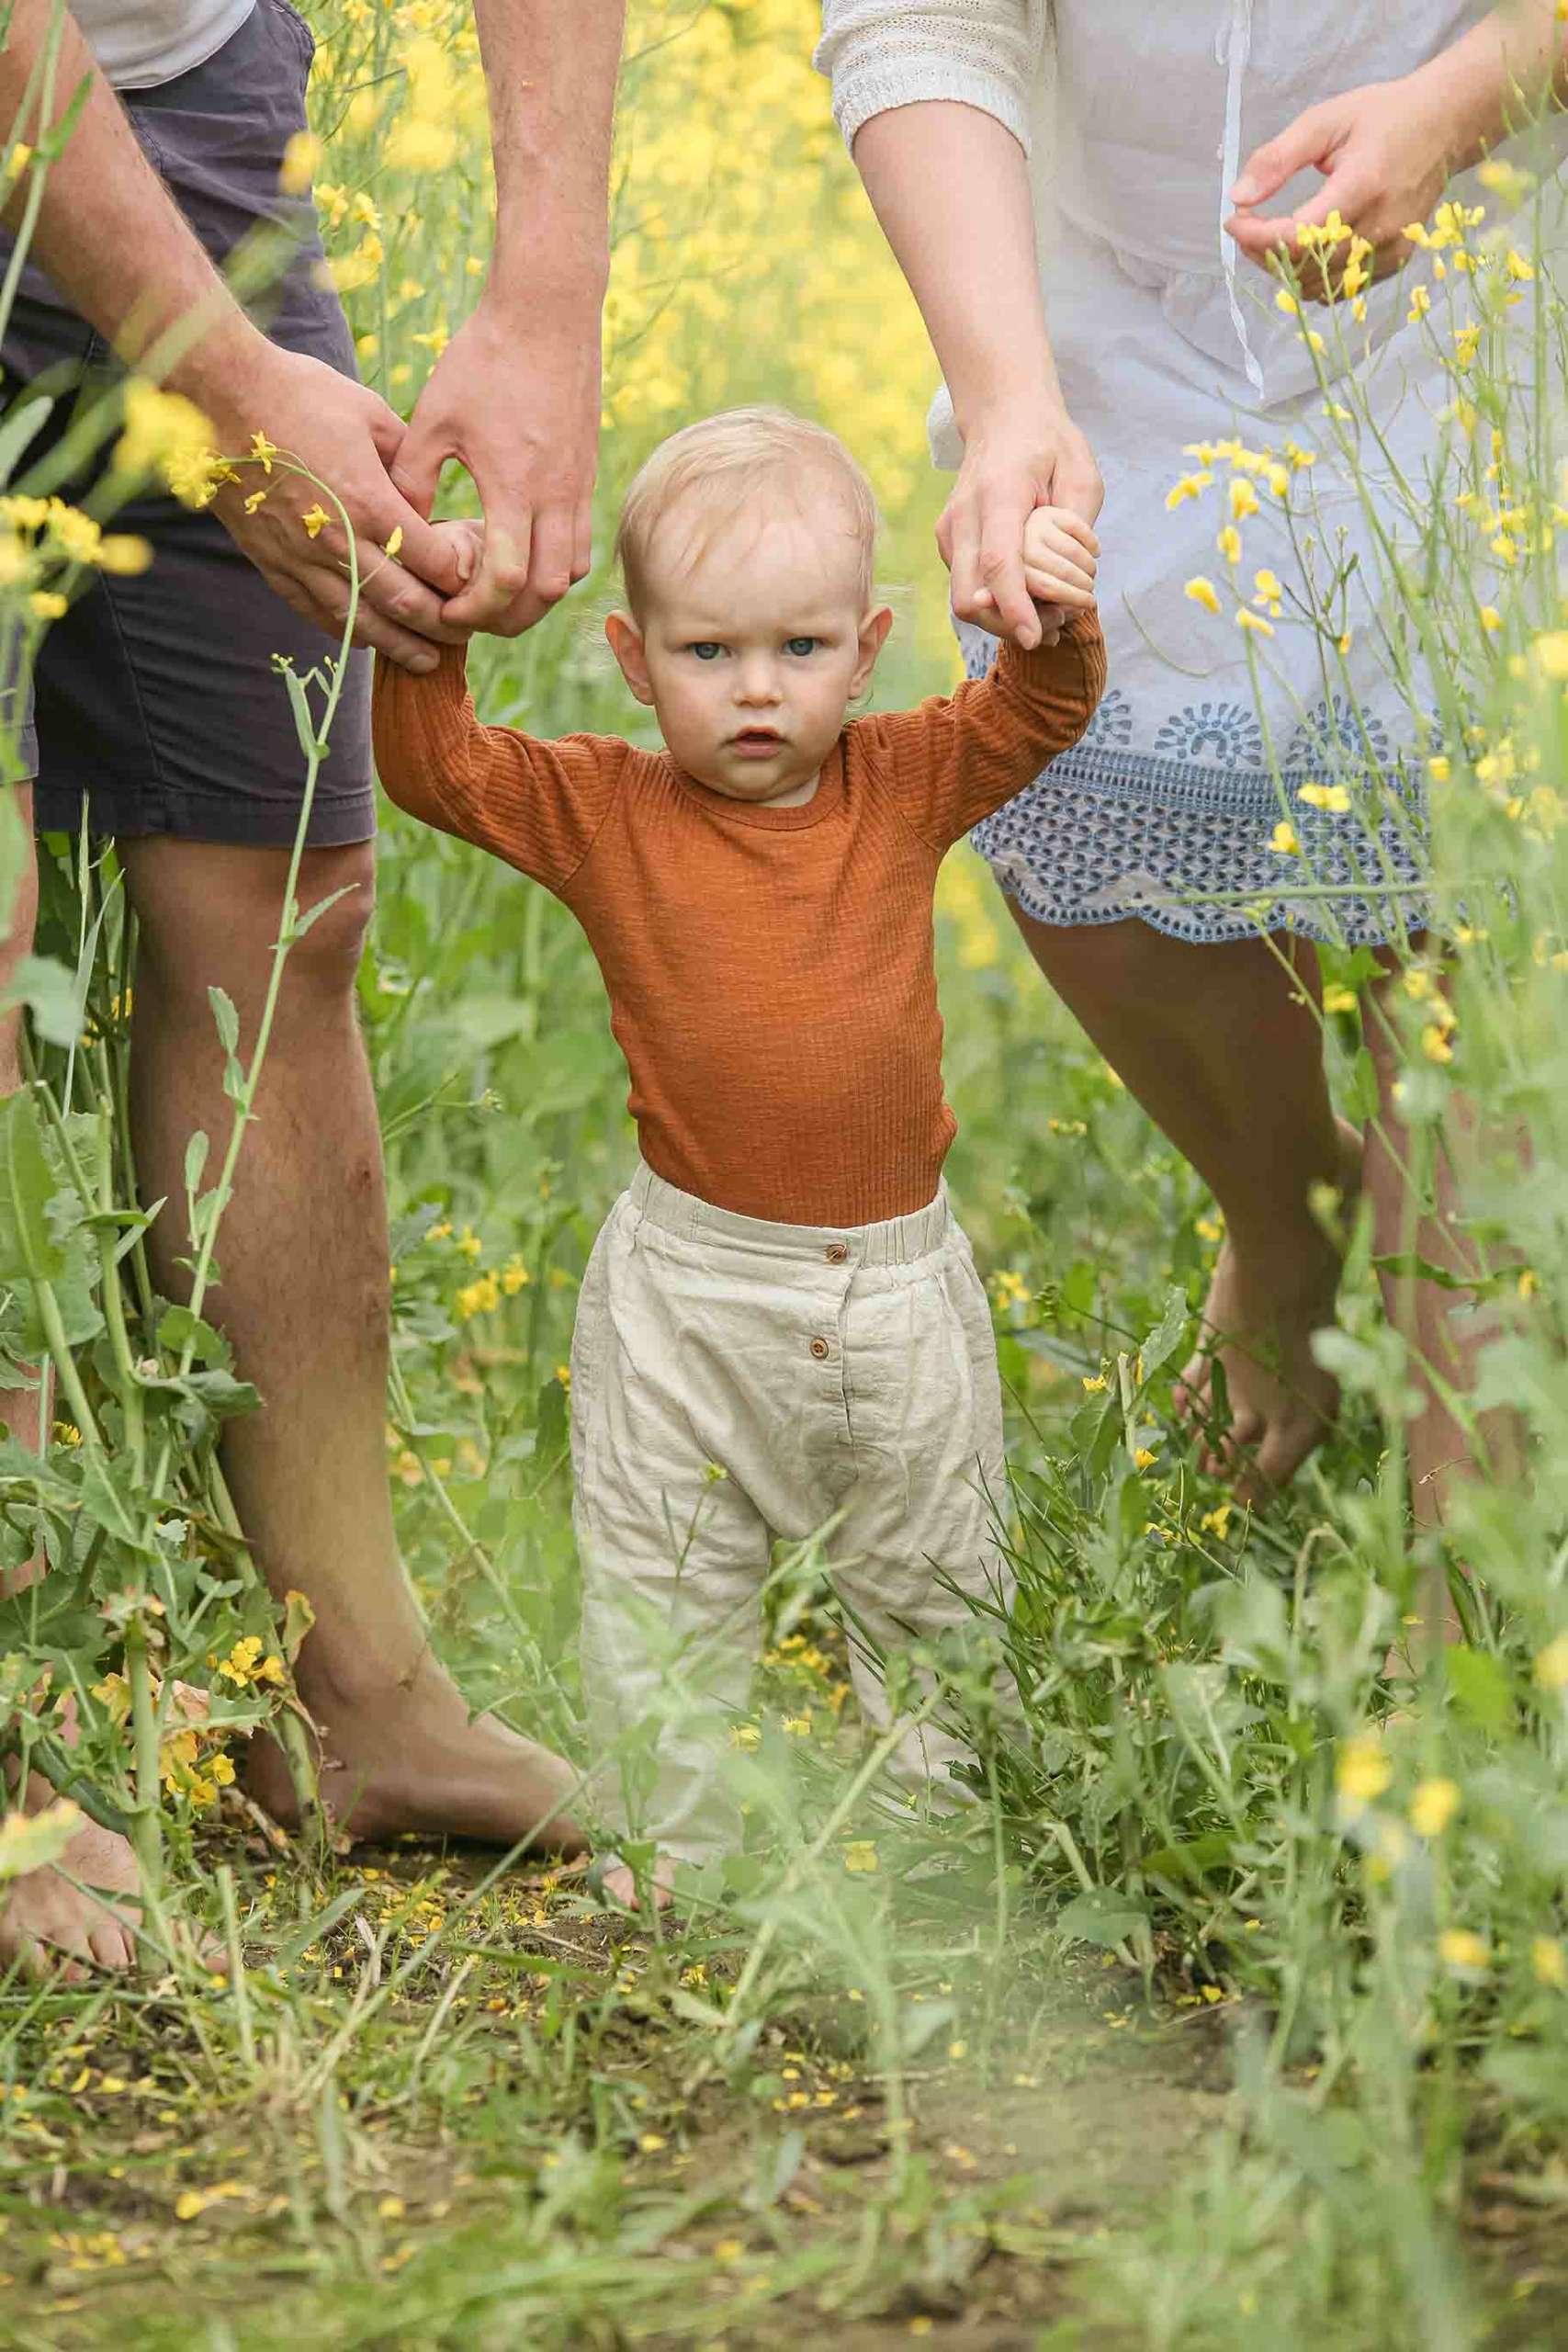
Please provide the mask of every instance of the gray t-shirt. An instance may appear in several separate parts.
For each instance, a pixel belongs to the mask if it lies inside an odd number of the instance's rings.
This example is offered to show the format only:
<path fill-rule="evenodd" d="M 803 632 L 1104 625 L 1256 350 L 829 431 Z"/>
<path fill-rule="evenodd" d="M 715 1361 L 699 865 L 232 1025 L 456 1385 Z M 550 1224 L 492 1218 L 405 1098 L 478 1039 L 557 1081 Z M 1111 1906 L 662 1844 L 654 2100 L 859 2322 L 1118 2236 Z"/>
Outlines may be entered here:
<path fill-rule="evenodd" d="M 70 8 L 108 82 L 119 90 L 146 88 L 165 83 L 204 62 L 233 35 L 252 13 L 256 0 L 69 0 Z"/>

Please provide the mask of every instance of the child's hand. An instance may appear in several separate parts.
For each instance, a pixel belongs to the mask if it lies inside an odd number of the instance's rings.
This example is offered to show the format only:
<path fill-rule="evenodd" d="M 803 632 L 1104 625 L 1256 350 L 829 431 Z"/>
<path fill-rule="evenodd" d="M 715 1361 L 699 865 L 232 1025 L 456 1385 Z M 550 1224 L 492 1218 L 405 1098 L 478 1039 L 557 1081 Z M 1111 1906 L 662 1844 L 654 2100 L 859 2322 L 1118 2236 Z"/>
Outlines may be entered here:
<path fill-rule="evenodd" d="M 1040 609 L 1045 644 L 1056 643 L 1068 611 L 1094 609 L 1099 544 L 1095 533 L 1079 516 L 1064 507 L 1043 506 L 1033 510 L 1025 526 L 1023 549 L 1024 580 L 1030 594 Z"/>
<path fill-rule="evenodd" d="M 438 522 L 432 526 L 435 534 L 453 548 L 465 585 L 478 574 L 482 560 L 485 538 L 485 528 L 482 520 L 458 518 Z"/>

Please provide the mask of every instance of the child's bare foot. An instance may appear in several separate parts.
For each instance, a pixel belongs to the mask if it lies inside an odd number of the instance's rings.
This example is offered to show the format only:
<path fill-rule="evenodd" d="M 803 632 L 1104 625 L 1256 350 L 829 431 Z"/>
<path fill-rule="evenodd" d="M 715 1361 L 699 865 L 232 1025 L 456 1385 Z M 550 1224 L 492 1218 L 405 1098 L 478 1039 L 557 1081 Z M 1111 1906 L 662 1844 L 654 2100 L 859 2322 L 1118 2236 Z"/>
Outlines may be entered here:
<path fill-rule="evenodd" d="M 548 1851 L 581 1852 L 586 1837 L 563 1808 L 578 1777 L 566 1760 L 513 1730 L 491 1714 L 472 1715 L 455 1684 L 428 1648 L 404 1676 L 367 1661 L 366 1679 L 350 1690 L 301 1678 L 301 1693 L 324 1736 L 317 1776 L 322 1804 L 338 1828 L 355 1840 L 382 1841 L 406 1832 L 466 1838 L 509 1847 L 528 1838 Z M 283 1754 L 274 1741 L 258 1736 L 253 1743 L 245 1777 L 248 1792 L 287 1826 L 299 1826 L 299 1806 Z"/>
<path fill-rule="evenodd" d="M 1204 1454 L 1205 1469 L 1233 1474 L 1238 1501 L 1261 1507 L 1286 1487 L 1304 1459 L 1328 1433 L 1337 1410 L 1337 1385 L 1312 1357 L 1312 1336 L 1333 1321 L 1340 1268 L 1337 1252 L 1303 1204 L 1300 1224 L 1261 1250 L 1246 1253 L 1227 1236 L 1205 1304 L 1199 1346 L 1185 1368 L 1176 1392 L 1177 1409 L 1201 1431 L 1213 1416 L 1212 1364 L 1216 1360 L 1223 1365 L 1232 1419 Z M 1339 1187 L 1348 1202 L 1359 1191 L 1362 1145 L 1359 1132 L 1341 1119 Z"/>
<path fill-rule="evenodd" d="M 600 1883 L 604 1899 L 618 1908 L 637 1912 L 641 1907 L 634 1871 L 627 1865 L 618 1865 L 603 1874 Z M 674 1862 L 662 1855 L 655 1865 L 652 1878 L 655 1908 L 661 1913 L 671 1902 Z"/>
<path fill-rule="evenodd" d="M 0 1972 L 21 1961 L 28 1974 L 41 1975 L 55 1966 L 65 1983 L 82 1984 L 91 1968 L 127 1969 L 135 1963 L 139 1876 L 133 1854 L 126 1840 L 85 1818 L 57 1864 L 32 1871 L 13 1883 L 0 1910 Z M 33 1815 L 55 1802 L 56 1792 L 41 1775 L 29 1774 L 21 1810 Z M 70 1880 L 101 1891 L 107 1901 L 80 1891 Z"/>

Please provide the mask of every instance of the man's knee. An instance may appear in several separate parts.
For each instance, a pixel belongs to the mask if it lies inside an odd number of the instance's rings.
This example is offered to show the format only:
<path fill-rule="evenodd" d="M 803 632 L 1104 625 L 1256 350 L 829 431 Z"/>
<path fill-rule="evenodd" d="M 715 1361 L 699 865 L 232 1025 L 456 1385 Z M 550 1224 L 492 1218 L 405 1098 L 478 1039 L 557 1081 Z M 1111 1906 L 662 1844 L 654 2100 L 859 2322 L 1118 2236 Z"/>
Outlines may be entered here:
<path fill-rule="evenodd" d="M 236 1001 L 254 1000 L 267 983 L 283 920 L 288 854 L 160 841 L 125 844 L 129 887 L 141 922 L 143 974 L 150 984 L 170 994 L 188 993 L 205 1004 L 209 987 L 222 986 Z M 351 996 L 375 900 L 375 843 L 368 842 L 306 853 L 298 882 L 299 926 L 288 948 L 283 984 L 284 1001 Z"/>
<path fill-rule="evenodd" d="M 303 927 L 289 945 L 284 985 L 305 986 L 322 995 L 347 995 L 354 989 L 375 902 L 375 843 L 365 842 L 310 854 L 301 873 L 298 893 L 299 921 Z"/>

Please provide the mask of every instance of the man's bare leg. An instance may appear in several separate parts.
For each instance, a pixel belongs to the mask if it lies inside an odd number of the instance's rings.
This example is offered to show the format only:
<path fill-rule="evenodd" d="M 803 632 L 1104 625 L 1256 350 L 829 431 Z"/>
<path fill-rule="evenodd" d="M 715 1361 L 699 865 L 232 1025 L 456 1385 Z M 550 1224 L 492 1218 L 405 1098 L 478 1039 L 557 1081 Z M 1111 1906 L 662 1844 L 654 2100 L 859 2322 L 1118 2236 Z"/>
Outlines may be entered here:
<path fill-rule="evenodd" d="M 239 1371 L 261 1390 L 264 1409 L 231 1423 L 222 1450 L 225 1473 L 254 1554 L 275 1592 L 303 1589 L 316 1614 L 297 1667 L 301 1697 L 324 1733 L 323 1797 L 339 1819 L 365 1838 L 413 1830 L 516 1842 L 550 1815 L 542 1843 L 572 1849 L 583 1842 L 576 1825 L 556 1811 L 575 1778 L 565 1762 L 486 1715 L 474 1719 L 434 1654 L 398 1555 L 385 1467 L 389 1272 L 379 1128 L 355 1007 L 355 979 L 374 885 L 372 843 L 309 853 L 299 885 L 304 908 L 350 887 L 290 954 L 257 1103 L 216 1250 L 222 1278 L 208 1311 L 232 1340 Z M 232 1117 L 207 989 L 224 987 L 239 1012 L 243 1057 L 254 1047 L 280 917 L 288 854 L 157 839 L 122 843 L 121 857 L 141 928 L 133 1015 L 132 1121 L 142 1194 L 170 1201 L 151 1236 L 156 1279 L 176 1296 L 186 1281 L 174 1261 L 190 1252 L 180 1213 L 185 1148 L 193 1131 L 207 1132 L 217 1161 Z M 258 1741 L 248 1774 L 251 1791 L 280 1818 L 292 1818 L 294 1795 L 278 1749 Z"/>
<path fill-rule="evenodd" d="M 124 1968 L 134 1957 L 134 1934 L 127 1921 L 78 1891 L 58 1869 L 31 1871 L 13 1886 L 0 1916 L 0 1972 L 22 1958 L 31 1970 L 44 1967 L 54 1953 L 69 1955 L 63 1973 L 69 1982 L 85 1975 L 84 1962 Z M 139 1888 L 134 1859 L 126 1841 L 85 1821 L 61 1860 L 70 1878 L 132 1901 Z M 20 1442 L 39 1451 L 48 1427 L 48 1375 L 35 1387 L 0 1391 L 0 1419 Z M 18 894 L 8 935 L 0 945 L 0 995 L 7 988 L 17 966 L 31 948 L 37 901 L 36 869 L 31 869 Z M 21 1082 L 19 1050 L 21 1014 L 15 1012 L 0 1016 L 0 1098 L 10 1095 Z M 55 1791 L 40 1774 L 31 1773 L 22 1797 L 25 1811 L 36 1811 L 54 1801 Z M 37 1557 L 0 1579 L 0 1589 L 22 1590 L 43 1571 Z M 18 809 L 30 833 L 32 794 L 30 786 L 17 787 Z M 15 1802 L 15 1764 L 6 1775 L 6 1803 Z"/>
<path fill-rule="evenodd" d="M 1284 1485 L 1332 1425 L 1337 1391 L 1311 1353 L 1312 1334 L 1333 1321 L 1340 1261 L 1309 1206 L 1313 1188 L 1323 1182 L 1352 1193 L 1359 1183 L 1360 1137 L 1333 1114 L 1324 1068 L 1316 953 L 1306 942 L 1284 943 L 1285 963 L 1262 939 L 1206 946 L 1175 940 L 1135 918 L 1100 926 L 1055 927 L 1036 922 L 1012 907 L 1021 932 L 1045 977 L 1152 1119 L 1204 1179 L 1226 1217 L 1226 1237 L 1204 1312 L 1204 1346 L 1184 1371 L 1177 1402 L 1198 1423 L 1208 1414 L 1207 1352 L 1224 1364 L 1232 1418 L 1224 1452 L 1242 1499 L 1261 1502 Z"/>

